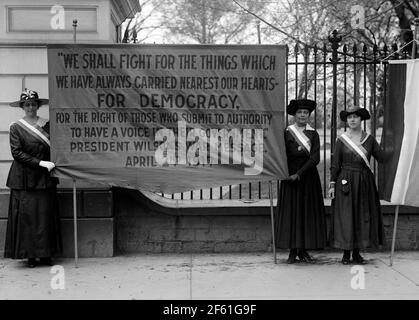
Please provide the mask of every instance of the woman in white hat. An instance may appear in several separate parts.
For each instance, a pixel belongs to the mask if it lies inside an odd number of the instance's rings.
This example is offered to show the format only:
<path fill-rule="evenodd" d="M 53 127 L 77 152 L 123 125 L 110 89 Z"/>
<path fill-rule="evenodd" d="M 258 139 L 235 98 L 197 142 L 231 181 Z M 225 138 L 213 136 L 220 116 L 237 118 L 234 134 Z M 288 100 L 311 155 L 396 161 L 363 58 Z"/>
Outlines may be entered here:
<path fill-rule="evenodd" d="M 278 204 L 275 213 L 276 247 L 290 250 L 287 262 L 291 264 L 298 261 L 312 263 L 316 261 L 308 254 L 307 249 L 318 250 L 324 248 L 326 241 L 326 235 L 325 212 L 320 178 L 316 167 L 320 160 L 320 140 L 317 131 L 308 124 L 310 114 L 316 107 L 315 101 L 306 99 L 291 100 L 287 108 L 287 114 L 294 116 L 295 123 L 286 128 L 284 134 L 289 172 L 290 176 L 285 180 L 281 182 L 280 189 L 278 193 Z"/>
<path fill-rule="evenodd" d="M 48 99 L 40 99 L 37 92 L 31 90 L 27 90 L 21 94 L 20 99 L 10 104 L 13 107 L 21 107 L 25 113 L 24 117 L 10 126 L 10 142 L 11 152 L 14 159 L 10 169 L 6 185 L 11 188 L 4 257 L 15 259 L 28 259 L 28 267 L 34 268 L 38 263 L 37 258 L 40 258 L 39 263 L 46 265 L 52 265 L 51 256 L 61 252 L 62 248 L 56 188 L 59 180 L 49 175 L 55 166 L 50 160 L 49 122 L 37 115 L 39 107 L 48 103 Z"/>
<path fill-rule="evenodd" d="M 341 120 L 348 123 L 348 130 L 338 138 L 335 147 L 331 168 L 331 175 L 329 187 L 329 195 L 332 199 L 331 246 L 344 250 L 342 261 L 345 265 L 349 264 L 352 250 L 352 261 L 357 264 L 365 264 L 366 262 L 360 254 L 360 249 L 371 247 L 375 248 L 384 244 L 384 230 L 379 198 L 374 176 L 370 166 L 371 155 L 380 161 L 384 160 L 384 154 L 374 137 L 362 130 L 362 121 L 370 119 L 370 114 L 365 108 L 353 107 L 339 113 Z"/>

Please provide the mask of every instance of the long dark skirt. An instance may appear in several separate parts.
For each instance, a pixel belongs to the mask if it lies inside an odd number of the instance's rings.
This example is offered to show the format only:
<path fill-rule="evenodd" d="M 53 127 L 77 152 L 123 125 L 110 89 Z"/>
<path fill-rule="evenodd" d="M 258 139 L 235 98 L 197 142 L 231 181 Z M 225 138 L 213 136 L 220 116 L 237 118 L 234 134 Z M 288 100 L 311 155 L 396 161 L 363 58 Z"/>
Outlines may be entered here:
<path fill-rule="evenodd" d="M 58 212 L 58 205 L 56 189 L 45 189 L 28 191 L 11 189 L 5 247 L 4 257 L 8 258 L 19 259 L 43 257 L 50 257 L 62 252 L 62 242 Z"/>
<path fill-rule="evenodd" d="M 278 203 L 275 212 L 275 236 L 276 248 L 285 248 L 324 249 L 326 242 L 326 235 L 325 212 L 321 184 L 317 169 L 306 172 L 300 180 L 295 182 L 281 181 L 280 189 L 278 195 Z"/>
<path fill-rule="evenodd" d="M 384 233 L 381 209 L 378 193 L 372 172 L 367 167 L 344 166 L 338 176 L 336 183 L 335 199 L 332 202 L 331 242 L 333 247 L 347 250 L 360 249 L 371 247 L 376 248 L 384 243 Z M 347 180 L 346 186 L 342 184 L 342 180 Z"/>

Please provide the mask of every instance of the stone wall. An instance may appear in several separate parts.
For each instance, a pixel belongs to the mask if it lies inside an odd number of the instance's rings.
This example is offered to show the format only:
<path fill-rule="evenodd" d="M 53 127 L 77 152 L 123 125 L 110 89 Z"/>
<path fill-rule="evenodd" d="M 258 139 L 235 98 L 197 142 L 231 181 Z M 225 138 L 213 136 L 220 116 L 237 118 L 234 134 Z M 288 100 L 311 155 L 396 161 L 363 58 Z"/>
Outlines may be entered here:
<path fill-rule="evenodd" d="M 117 251 L 121 253 L 136 252 L 241 252 L 268 251 L 271 246 L 270 217 L 266 208 L 250 212 L 245 208 L 208 208 L 172 209 L 162 208 L 134 191 L 115 191 L 114 196 L 117 204 L 116 209 Z"/>
<path fill-rule="evenodd" d="M 130 253 L 182 253 L 201 252 L 205 253 L 228 252 L 267 252 L 272 251 L 270 206 L 252 207 L 244 203 L 242 207 L 216 207 L 166 208 L 157 204 L 137 191 L 117 188 L 111 190 L 93 190 L 83 189 L 77 191 L 78 215 L 78 248 L 80 257 L 105 257 Z M 400 207 L 396 244 L 396 250 L 419 250 L 419 208 Z M 65 258 L 74 256 L 73 231 L 73 199 L 72 190 L 60 190 L 60 212 L 62 227 Z M 8 192 L 0 193 L 0 255 L 3 254 L 5 234 L 7 221 Z M 387 245 L 381 250 L 389 250 L 391 245 L 395 206 L 382 205 Z M 326 206 L 328 223 L 330 219 L 330 206 Z"/>
<path fill-rule="evenodd" d="M 272 251 L 270 207 L 246 207 L 246 203 L 241 207 L 196 208 L 168 209 L 157 205 L 136 191 L 119 189 L 114 189 L 116 223 L 117 253 L 148 252 L 158 253 L 165 252 L 242 252 Z M 419 250 L 419 208 L 406 207 L 402 206 L 399 214 L 396 250 Z M 384 224 L 387 243 L 383 250 L 389 250 L 391 245 L 394 217 L 394 206 L 383 206 Z M 330 211 L 330 206 L 326 206 L 327 222 L 329 231 Z"/>
<path fill-rule="evenodd" d="M 114 255 L 115 240 L 114 219 L 112 192 L 109 190 L 77 190 L 77 207 L 78 220 L 77 224 L 78 230 L 78 249 L 79 257 L 109 257 Z M 72 190 L 59 190 L 59 206 L 64 249 L 63 254 L 64 257 L 74 257 L 74 238 L 73 207 L 73 195 Z M 0 195 L 0 256 L 3 256 L 8 211 L 9 197 L 9 192 L 2 192 Z"/>

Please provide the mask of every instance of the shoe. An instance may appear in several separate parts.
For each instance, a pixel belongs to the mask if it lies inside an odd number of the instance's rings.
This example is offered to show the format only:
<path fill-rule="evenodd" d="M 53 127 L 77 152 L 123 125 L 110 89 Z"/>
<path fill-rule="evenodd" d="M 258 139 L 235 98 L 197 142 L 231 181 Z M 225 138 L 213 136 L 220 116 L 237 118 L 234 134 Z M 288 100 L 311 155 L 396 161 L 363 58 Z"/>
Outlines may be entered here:
<path fill-rule="evenodd" d="M 301 262 L 311 263 L 315 263 L 315 260 L 308 254 L 306 250 L 300 250 L 298 253 L 298 257 Z"/>
<path fill-rule="evenodd" d="M 297 251 L 295 249 L 291 249 L 290 253 L 289 254 L 289 258 L 288 256 L 287 263 L 289 264 L 293 264 L 297 261 L 296 256 L 297 258 Z"/>
<path fill-rule="evenodd" d="M 40 258 L 40 264 L 43 265 L 47 266 L 51 266 L 53 265 L 52 260 L 50 257 L 42 257 L 44 258 Z"/>
<path fill-rule="evenodd" d="M 344 250 L 344 252 L 342 260 L 341 259 L 342 264 L 346 265 L 350 264 L 350 251 L 348 250 Z"/>
<path fill-rule="evenodd" d="M 358 253 L 356 254 L 352 254 L 352 258 L 354 263 L 358 264 L 362 264 L 363 265 L 367 263 L 365 259 Z"/>
<path fill-rule="evenodd" d="M 35 268 L 37 265 L 36 259 L 34 258 L 28 258 L 27 265 L 30 268 Z"/>

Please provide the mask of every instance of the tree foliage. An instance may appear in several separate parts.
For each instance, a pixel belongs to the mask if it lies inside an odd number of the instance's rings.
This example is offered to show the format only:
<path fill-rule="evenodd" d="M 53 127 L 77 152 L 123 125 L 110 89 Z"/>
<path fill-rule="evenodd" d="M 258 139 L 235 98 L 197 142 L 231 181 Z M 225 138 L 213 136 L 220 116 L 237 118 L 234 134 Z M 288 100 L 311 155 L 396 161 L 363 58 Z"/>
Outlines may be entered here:
<path fill-rule="evenodd" d="M 324 44 L 330 50 L 329 37 L 334 29 L 342 38 L 339 51 L 346 45 L 348 57 L 365 55 L 370 59 L 374 45 L 379 52 L 387 45 L 397 42 L 399 46 L 403 46 L 413 38 L 410 28 L 411 20 L 419 15 L 419 0 L 348 0 L 344 1 L 326 0 L 207 0 L 145 0 L 141 5 L 149 10 L 144 10 L 130 23 L 131 36 L 134 29 L 139 43 L 149 42 L 156 30 L 160 35 L 160 42 L 167 43 L 232 44 L 289 44 L 290 55 L 304 59 L 310 59 L 304 52 L 307 48 L 312 52 L 315 45 L 318 49 L 318 55 L 310 57 L 321 63 L 325 58 L 322 51 Z M 331 78 L 331 71 L 324 75 L 321 70 L 312 67 L 306 70 L 299 68 L 288 71 L 290 88 L 290 97 L 304 97 L 313 87 L 315 80 L 318 91 L 325 90 L 330 91 L 331 87 L 323 88 L 323 78 Z M 377 95 L 378 106 L 383 104 L 382 88 L 385 86 L 383 74 L 379 69 L 375 74 L 373 65 L 369 65 L 367 70 L 368 102 L 370 108 L 374 103 L 373 99 Z M 347 96 L 356 104 L 360 104 L 363 69 L 360 65 L 357 70 L 349 71 Z M 361 6 L 365 9 L 365 29 L 354 28 L 351 8 L 356 5 Z M 339 95 L 342 95 L 343 72 L 341 67 L 338 71 L 339 78 Z M 375 76 L 379 87 L 374 88 Z M 406 52 L 410 52 L 411 46 L 406 46 Z M 330 100 L 321 103 L 330 105 Z M 300 80 L 295 82 L 295 77 Z"/>
<path fill-rule="evenodd" d="M 244 43 L 250 34 L 254 34 L 256 29 L 256 25 L 253 17 L 240 11 L 232 1 L 215 0 L 211 1 L 205 0 L 197 0 L 193 1 L 183 0 L 167 0 L 162 1 L 161 10 L 163 13 L 162 23 L 167 30 L 165 37 L 171 42 L 213 44 Z M 251 4 L 251 9 L 257 11 L 263 9 L 264 3 L 254 0 Z"/>

